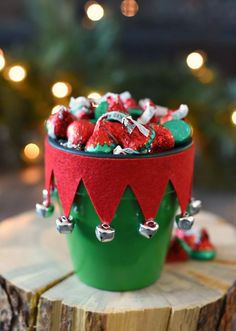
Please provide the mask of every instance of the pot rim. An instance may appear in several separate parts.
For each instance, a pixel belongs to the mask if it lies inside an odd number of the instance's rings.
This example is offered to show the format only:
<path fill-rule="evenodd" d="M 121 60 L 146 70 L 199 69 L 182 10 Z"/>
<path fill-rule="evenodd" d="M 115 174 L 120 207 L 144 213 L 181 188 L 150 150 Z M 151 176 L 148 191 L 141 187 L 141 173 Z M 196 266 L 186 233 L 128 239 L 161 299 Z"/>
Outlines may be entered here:
<path fill-rule="evenodd" d="M 90 157 L 99 158 L 120 159 L 131 159 L 146 158 L 161 157 L 179 153 L 180 152 L 184 151 L 189 148 L 193 145 L 193 141 L 192 139 L 183 145 L 179 147 L 174 148 L 168 151 L 159 153 L 141 154 L 117 155 L 106 153 L 97 153 L 81 151 L 76 150 L 67 148 L 62 145 L 56 140 L 50 137 L 48 137 L 48 141 L 51 146 L 62 151 L 70 153 L 76 155 Z"/>

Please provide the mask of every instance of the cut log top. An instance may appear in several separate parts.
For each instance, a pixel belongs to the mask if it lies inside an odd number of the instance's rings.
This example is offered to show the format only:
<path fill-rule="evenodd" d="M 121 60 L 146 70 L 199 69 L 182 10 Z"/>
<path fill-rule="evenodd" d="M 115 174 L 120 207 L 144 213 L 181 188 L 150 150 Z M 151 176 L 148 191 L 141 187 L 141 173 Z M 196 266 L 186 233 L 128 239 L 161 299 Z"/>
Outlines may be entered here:
<path fill-rule="evenodd" d="M 109 292 L 94 289 L 83 284 L 73 274 L 64 236 L 57 234 L 54 219 L 44 220 L 38 219 L 33 212 L 28 212 L 2 222 L 0 226 L 0 331 L 11 330 L 17 331 L 30 330 L 49 331 L 143 331 L 183 331 L 210 330 L 228 331 L 234 330 L 233 325 L 236 314 L 236 229 L 215 215 L 203 212 L 198 216 L 196 222 L 201 227 L 205 227 L 209 230 L 213 243 L 217 246 L 218 256 L 213 262 L 205 262 L 191 261 L 184 263 L 167 264 L 160 280 L 150 287 L 141 290 L 130 292 Z"/>

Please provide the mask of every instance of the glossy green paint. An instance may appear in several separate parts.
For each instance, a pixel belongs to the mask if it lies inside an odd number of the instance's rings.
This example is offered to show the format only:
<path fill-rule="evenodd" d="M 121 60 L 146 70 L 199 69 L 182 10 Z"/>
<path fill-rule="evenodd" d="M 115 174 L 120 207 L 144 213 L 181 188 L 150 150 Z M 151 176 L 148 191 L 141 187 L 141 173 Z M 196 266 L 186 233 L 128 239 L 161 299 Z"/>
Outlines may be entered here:
<path fill-rule="evenodd" d="M 152 239 L 147 239 L 141 236 L 138 231 L 139 226 L 143 219 L 142 213 L 135 197 L 129 187 L 125 192 L 122 198 L 111 225 L 116 231 L 114 240 L 107 243 L 102 243 L 98 241 L 95 235 L 95 228 L 100 222 L 99 218 L 83 185 L 80 185 L 72 208 L 71 213 L 75 221 L 75 226 L 72 234 L 67 235 L 68 243 L 75 271 L 81 281 L 93 287 L 106 290 L 119 291 L 133 290 L 146 287 L 154 282 L 159 278 L 165 259 L 171 235 L 174 216 L 178 205 L 176 195 L 171 185 L 169 183 L 159 209 L 156 219 L 160 226 L 156 235 Z"/>
<path fill-rule="evenodd" d="M 208 261 L 214 259 L 216 256 L 216 252 L 214 249 L 206 251 L 207 250 L 201 251 L 195 250 L 191 248 L 188 244 L 188 243 L 183 240 L 178 238 L 178 240 L 183 249 L 185 250 L 191 259 L 199 260 L 204 261 Z"/>
<path fill-rule="evenodd" d="M 171 133 L 173 137 L 175 142 L 175 146 L 178 146 L 186 143 L 191 139 L 192 133 L 192 129 L 190 125 L 186 122 L 182 120 L 176 120 L 171 120 L 164 123 L 163 126 L 167 128 Z"/>

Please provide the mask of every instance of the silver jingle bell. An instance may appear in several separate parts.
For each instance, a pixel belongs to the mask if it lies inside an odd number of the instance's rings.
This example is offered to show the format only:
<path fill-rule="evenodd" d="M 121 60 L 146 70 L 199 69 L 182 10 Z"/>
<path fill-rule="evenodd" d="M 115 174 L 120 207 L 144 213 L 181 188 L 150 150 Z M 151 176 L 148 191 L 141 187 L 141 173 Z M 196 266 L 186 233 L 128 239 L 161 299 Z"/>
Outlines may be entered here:
<path fill-rule="evenodd" d="M 191 229 L 194 223 L 194 219 L 193 216 L 188 214 L 188 213 L 183 214 L 185 215 L 177 215 L 176 217 L 176 221 L 178 228 L 182 230 L 187 231 Z"/>
<path fill-rule="evenodd" d="M 201 200 L 197 200 L 193 198 L 192 198 L 189 205 L 189 211 L 190 215 L 194 215 L 200 212 L 202 206 L 202 202 Z"/>
<path fill-rule="evenodd" d="M 47 207 L 47 203 L 45 200 L 42 204 L 38 203 L 36 203 L 35 209 L 37 214 L 41 217 L 45 218 L 48 217 L 52 216 L 52 215 L 54 211 L 54 206 L 51 204 L 50 203 Z"/>
<path fill-rule="evenodd" d="M 153 220 L 148 220 L 147 222 L 146 220 L 144 224 L 140 224 L 139 231 L 140 234 L 146 238 L 150 239 L 151 238 L 154 236 L 159 228 L 159 224 L 157 223 Z"/>
<path fill-rule="evenodd" d="M 59 233 L 64 234 L 69 234 L 73 231 L 74 225 L 72 217 L 70 215 L 68 218 L 65 216 L 61 216 L 56 219 L 56 228 Z"/>
<path fill-rule="evenodd" d="M 110 225 L 103 223 L 96 226 L 95 232 L 97 239 L 101 242 L 109 242 L 113 240 L 115 236 L 115 229 L 111 228 Z"/>

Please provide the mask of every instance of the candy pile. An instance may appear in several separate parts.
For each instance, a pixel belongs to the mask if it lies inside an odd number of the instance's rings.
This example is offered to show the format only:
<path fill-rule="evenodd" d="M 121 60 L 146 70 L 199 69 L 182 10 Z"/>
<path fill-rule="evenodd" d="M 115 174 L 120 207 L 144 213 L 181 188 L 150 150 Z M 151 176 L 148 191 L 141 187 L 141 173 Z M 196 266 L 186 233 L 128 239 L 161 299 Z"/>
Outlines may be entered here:
<path fill-rule="evenodd" d="M 188 231 L 184 231 L 179 229 L 176 229 L 172 240 L 170 245 L 169 250 L 167 257 L 167 262 L 180 262 L 188 260 L 189 258 L 199 260 L 212 260 L 216 255 L 216 249 L 212 243 L 207 229 L 203 228 L 200 229 L 196 228 Z"/>
<path fill-rule="evenodd" d="M 129 92 L 124 92 L 120 94 L 107 93 L 98 100 L 89 99 L 84 97 L 71 98 L 68 109 L 64 106 L 58 107 L 57 111 L 51 114 L 46 123 L 47 130 L 50 137 L 56 140 L 65 147 L 93 153 L 136 154 L 154 153 L 163 152 L 185 144 L 191 141 L 192 131 L 190 125 L 184 120 L 188 113 L 188 107 L 182 104 L 177 110 L 173 110 L 157 105 L 150 99 L 143 99 L 138 102 L 133 98 Z"/>

